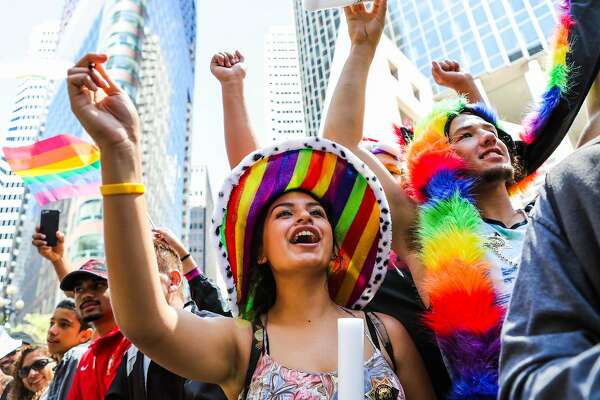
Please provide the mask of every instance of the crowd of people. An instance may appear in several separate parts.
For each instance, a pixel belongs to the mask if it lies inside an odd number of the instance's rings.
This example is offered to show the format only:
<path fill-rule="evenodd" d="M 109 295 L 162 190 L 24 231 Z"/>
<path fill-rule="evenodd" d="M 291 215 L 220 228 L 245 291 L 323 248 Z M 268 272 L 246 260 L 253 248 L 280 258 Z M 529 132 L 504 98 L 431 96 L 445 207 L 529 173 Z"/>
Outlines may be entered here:
<path fill-rule="evenodd" d="M 167 229 L 153 229 L 148 222 L 140 155 L 140 121 L 133 103 L 104 70 L 105 54 L 88 54 L 68 71 L 67 87 L 73 113 L 101 150 L 105 260 L 90 259 L 76 269 L 65 258 L 65 236 L 57 231 L 57 246 L 50 247 L 38 227 L 32 239 L 40 255 L 51 263 L 67 299 L 58 304 L 50 320 L 46 345 L 0 331 L 0 367 L 6 376 L 2 400 L 37 399 L 337 399 L 337 319 L 349 317 L 364 319 L 364 397 L 370 399 L 519 399 L 542 398 L 586 399 L 600 397 L 600 296 L 600 273 L 597 267 L 600 243 L 595 205 L 600 199 L 600 139 L 600 42 L 584 38 L 600 36 L 600 26 L 581 23 L 574 45 L 585 48 L 586 66 L 571 58 L 577 79 L 561 109 L 572 121 L 587 94 L 589 122 L 580 138 L 580 148 L 548 174 L 542 191 L 528 207 L 520 208 L 511 201 L 511 188 L 531 175 L 567 133 L 546 123 L 544 134 L 531 141 L 518 141 L 505 131 L 491 104 L 486 104 L 472 77 L 452 60 L 432 61 L 432 74 L 437 83 L 456 91 L 458 96 L 441 102 L 413 129 L 396 128 L 397 144 L 370 139 L 363 126 L 367 77 L 386 21 L 387 1 L 375 0 L 369 10 L 363 3 L 344 8 L 352 47 L 332 96 L 321 136 L 259 146 L 244 100 L 244 56 L 239 52 L 214 54 L 210 69 L 222 86 L 226 152 L 232 171 L 219 193 L 212 229 L 228 294 L 224 300 L 179 239 Z M 600 17 L 600 6 L 573 0 L 568 10 L 576 24 L 583 15 Z M 185 303 L 184 282 L 188 284 L 191 300 Z"/>

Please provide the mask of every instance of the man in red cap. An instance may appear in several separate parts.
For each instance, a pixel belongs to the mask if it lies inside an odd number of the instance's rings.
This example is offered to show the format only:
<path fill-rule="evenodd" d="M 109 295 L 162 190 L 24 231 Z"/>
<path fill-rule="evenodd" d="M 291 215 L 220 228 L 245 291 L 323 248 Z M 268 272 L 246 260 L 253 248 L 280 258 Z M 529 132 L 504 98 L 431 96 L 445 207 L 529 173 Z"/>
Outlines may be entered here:
<path fill-rule="evenodd" d="M 60 287 L 64 292 L 73 292 L 76 307 L 82 317 L 83 321 L 94 325 L 97 337 L 91 344 L 80 360 L 67 400 L 92 399 L 103 399 L 111 384 L 124 354 L 130 346 L 129 340 L 124 337 L 115 322 L 111 305 L 106 265 L 102 262 L 92 259 L 81 266 L 78 270 L 68 273 L 61 282 Z"/>

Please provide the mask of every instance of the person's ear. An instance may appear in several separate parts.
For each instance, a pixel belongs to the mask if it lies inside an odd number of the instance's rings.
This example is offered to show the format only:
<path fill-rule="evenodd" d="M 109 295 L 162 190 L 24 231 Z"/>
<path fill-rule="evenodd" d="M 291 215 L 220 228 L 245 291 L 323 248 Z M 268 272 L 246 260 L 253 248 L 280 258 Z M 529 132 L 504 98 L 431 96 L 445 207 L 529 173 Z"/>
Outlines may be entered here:
<path fill-rule="evenodd" d="M 85 329 L 79 332 L 79 343 L 82 344 L 88 342 L 92 337 L 94 333 L 94 330 L 91 328 L 87 328 L 89 329 Z"/>
<path fill-rule="evenodd" d="M 264 253 L 263 246 L 260 246 L 258 250 L 257 264 L 262 265 L 266 264 L 268 260 L 265 254 Z"/>
<path fill-rule="evenodd" d="M 169 290 L 168 288 L 169 293 L 177 292 L 182 283 L 182 276 L 180 272 L 176 270 L 171 270 L 169 273 L 169 277 L 170 281 L 169 286 Z"/>

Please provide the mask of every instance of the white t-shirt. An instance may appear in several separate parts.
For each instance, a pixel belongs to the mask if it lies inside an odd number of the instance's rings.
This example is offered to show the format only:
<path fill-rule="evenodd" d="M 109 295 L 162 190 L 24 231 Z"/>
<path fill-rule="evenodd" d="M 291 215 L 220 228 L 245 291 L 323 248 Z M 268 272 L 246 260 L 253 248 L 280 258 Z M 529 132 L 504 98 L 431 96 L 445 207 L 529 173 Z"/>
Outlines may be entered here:
<path fill-rule="evenodd" d="M 509 228 L 505 227 L 502 223 L 485 219 L 481 227 L 481 232 L 487 252 L 486 256 L 487 260 L 491 264 L 490 275 L 492 281 L 498 295 L 497 304 L 507 306 L 512 293 L 520 262 L 521 254 L 525 235 L 528 224 L 526 220 Z"/>

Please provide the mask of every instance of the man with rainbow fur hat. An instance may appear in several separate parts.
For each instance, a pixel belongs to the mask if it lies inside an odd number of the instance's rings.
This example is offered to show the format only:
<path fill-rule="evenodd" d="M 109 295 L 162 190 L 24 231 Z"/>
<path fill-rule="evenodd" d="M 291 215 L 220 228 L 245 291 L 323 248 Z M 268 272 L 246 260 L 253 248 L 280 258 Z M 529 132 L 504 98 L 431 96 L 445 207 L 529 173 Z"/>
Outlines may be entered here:
<path fill-rule="evenodd" d="M 429 115 L 416 127 L 414 139 L 408 148 L 407 163 L 412 190 L 411 197 L 404 193 L 377 159 L 359 146 L 362 130 L 367 75 L 382 31 L 349 31 L 352 42 L 351 51 L 333 96 L 325 125 L 324 136 L 348 147 L 376 173 L 384 188 L 390 206 L 394 235 L 391 248 L 408 264 L 424 304 L 429 308 L 424 320 L 434 331 L 452 380 L 452 387 L 449 397 L 455 399 L 496 398 L 498 390 L 498 365 L 501 326 L 517 272 L 527 219 L 524 211 L 512 207 L 508 187 L 536 169 L 554 150 L 568 129 L 598 72 L 599 63 L 598 28 L 599 2 L 564 1 L 553 53 L 553 63 L 548 87 L 539 106 L 525 121 L 522 141 L 516 142 L 498 126 L 496 114 L 483 104 L 469 104 L 461 97 L 437 104 Z M 348 17 L 365 6 L 357 5 L 346 9 Z M 577 80 L 568 74 L 570 69 L 577 71 Z M 358 45 L 371 42 L 373 48 Z"/>

